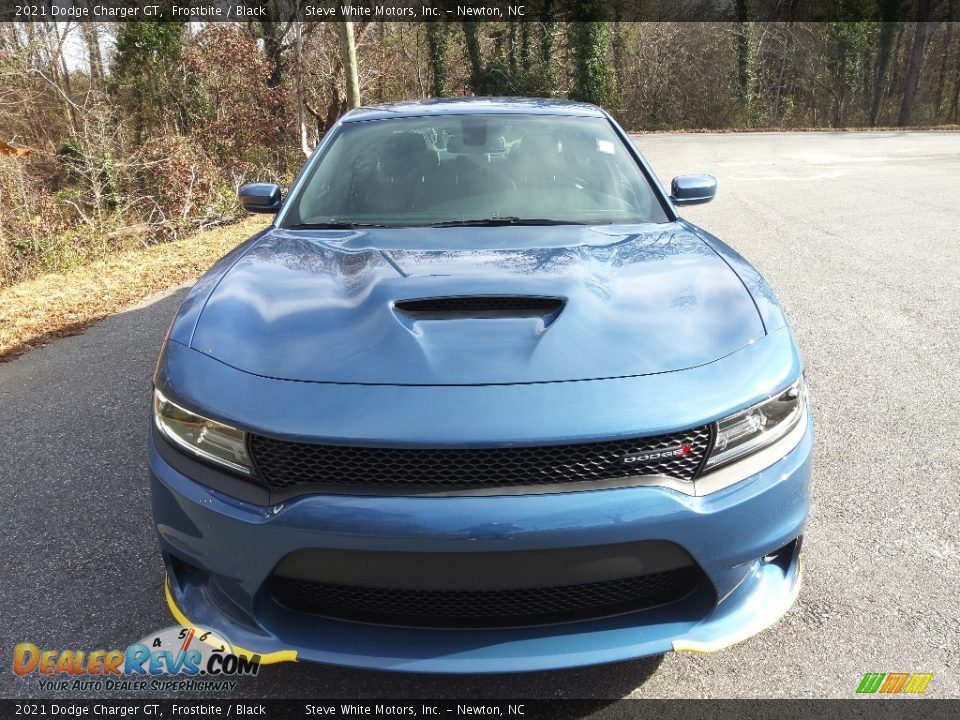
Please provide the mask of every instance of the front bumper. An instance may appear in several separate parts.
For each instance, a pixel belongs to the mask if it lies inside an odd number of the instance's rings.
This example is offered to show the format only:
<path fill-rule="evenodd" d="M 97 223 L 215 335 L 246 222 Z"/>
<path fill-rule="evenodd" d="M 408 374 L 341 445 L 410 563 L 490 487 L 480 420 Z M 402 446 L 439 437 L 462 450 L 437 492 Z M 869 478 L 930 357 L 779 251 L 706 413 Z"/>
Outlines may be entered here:
<path fill-rule="evenodd" d="M 167 599 L 176 620 L 217 629 L 243 651 L 260 654 L 263 661 L 305 660 L 383 670 L 450 673 L 484 673 L 544 670 L 618 661 L 677 650 L 708 652 L 736 643 L 774 623 L 792 605 L 800 586 L 800 542 L 807 514 L 813 427 L 808 417 L 805 437 L 784 458 L 740 483 L 704 497 L 691 497 L 667 488 L 643 487 L 525 496 L 463 497 L 384 497 L 307 495 L 270 508 L 249 504 L 199 484 L 165 462 L 151 440 L 150 461 L 155 519 L 168 570 Z M 408 628 L 335 620 L 290 611 L 275 603 L 262 587 L 282 558 L 297 550 L 315 548 L 369 551 L 485 553 L 582 547 L 649 540 L 669 541 L 689 552 L 711 582 L 712 593 L 694 595 L 678 603 L 613 617 L 534 627 L 483 629 Z"/>

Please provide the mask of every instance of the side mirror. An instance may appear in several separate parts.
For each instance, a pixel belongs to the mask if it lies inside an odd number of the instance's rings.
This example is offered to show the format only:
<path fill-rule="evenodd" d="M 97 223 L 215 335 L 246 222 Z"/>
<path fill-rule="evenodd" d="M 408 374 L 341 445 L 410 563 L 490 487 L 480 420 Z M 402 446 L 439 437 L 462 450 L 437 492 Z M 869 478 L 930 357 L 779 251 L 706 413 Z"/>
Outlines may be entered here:
<path fill-rule="evenodd" d="M 672 180 L 670 201 L 677 206 L 691 205 L 707 203 L 715 197 L 717 188 L 717 182 L 715 177 L 708 175 L 686 175 L 676 177 Z"/>
<path fill-rule="evenodd" d="M 275 213 L 281 208 L 281 191 L 277 185 L 268 183 L 251 183 L 239 187 L 238 195 L 241 205 L 246 211 L 254 213 Z"/>

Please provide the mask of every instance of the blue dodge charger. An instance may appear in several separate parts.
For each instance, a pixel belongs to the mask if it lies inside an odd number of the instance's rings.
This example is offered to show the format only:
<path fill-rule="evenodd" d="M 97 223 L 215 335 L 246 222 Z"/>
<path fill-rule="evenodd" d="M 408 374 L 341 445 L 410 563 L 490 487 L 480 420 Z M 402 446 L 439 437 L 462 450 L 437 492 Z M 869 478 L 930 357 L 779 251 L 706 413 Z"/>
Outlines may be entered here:
<path fill-rule="evenodd" d="M 262 182 L 240 188 L 245 209 L 275 215 L 273 223 L 218 261 L 185 298 L 172 324 L 156 368 L 149 449 L 154 517 L 167 572 L 166 601 L 178 621 L 213 628 L 263 662 L 302 660 L 378 669 L 453 673 L 527 671 L 602 663 L 673 651 L 708 652 L 726 647 L 772 625 L 796 599 L 812 457 L 812 422 L 797 344 L 773 292 L 756 270 L 728 245 L 678 215 L 676 207 L 712 200 L 717 184 L 709 175 L 675 177 L 668 195 L 626 134 L 605 111 L 590 105 L 550 100 L 463 99 L 390 104 L 353 110 L 329 131 L 286 195 Z"/>

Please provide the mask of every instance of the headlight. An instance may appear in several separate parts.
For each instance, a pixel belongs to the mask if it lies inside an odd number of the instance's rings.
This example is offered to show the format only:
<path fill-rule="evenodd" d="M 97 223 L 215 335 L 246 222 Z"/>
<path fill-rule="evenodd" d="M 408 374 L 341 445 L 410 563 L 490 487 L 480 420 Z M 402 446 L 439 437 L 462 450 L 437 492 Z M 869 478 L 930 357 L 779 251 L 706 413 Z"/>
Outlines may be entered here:
<path fill-rule="evenodd" d="M 741 458 L 771 444 L 784 436 L 796 426 L 802 416 L 806 401 L 806 388 L 802 377 L 789 387 L 775 396 L 759 404 L 718 421 L 716 439 L 704 468 L 704 473 Z"/>
<path fill-rule="evenodd" d="M 179 448 L 195 456 L 246 475 L 252 475 L 252 463 L 246 448 L 246 432 L 198 415 L 174 403 L 164 396 L 158 389 L 154 392 L 154 417 L 156 425 L 163 436 Z"/>

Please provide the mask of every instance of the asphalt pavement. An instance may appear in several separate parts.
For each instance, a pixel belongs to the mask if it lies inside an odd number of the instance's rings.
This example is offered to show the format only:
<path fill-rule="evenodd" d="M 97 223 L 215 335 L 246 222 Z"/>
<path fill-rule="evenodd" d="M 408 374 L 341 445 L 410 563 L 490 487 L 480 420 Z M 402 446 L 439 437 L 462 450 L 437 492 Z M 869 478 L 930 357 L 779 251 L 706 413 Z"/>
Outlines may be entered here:
<path fill-rule="evenodd" d="M 705 171 L 718 177 L 720 190 L 713 204 L 686 209 L 685 214 L 734 246 L 760 269 L 785 305 L 806 361 L 817 427 L 812 513 L 805 542 L 805 579 L 798 603 L 774 628 L 718 654 L 668 656 L 579 670 L 502 676 L 429 676 L 371 672 L 300 663 L 263 667 L 258 677 L 238 682 L 236 697 L 393 698 L 851 697 L 864 672 L 934 672 L 926 696 L 960 698 L 960 232 L 960 132 L 876 133 L 645 134 L 635 139 L 666 185 L 674 174 Z M 98 323 L 82 335 L 62 339 L 0 366 L 0 696 L 71 698 L 79 693 L 40 692 L 36 675 L 22 679 L 10 672 L 14 644 L 25 642 L 58 649 L 121 648 L 172 622 L 162 598 L 163 571 L 151 524 L 145 460 L 149 380 L 159 345 L 184 289 Z"/>

